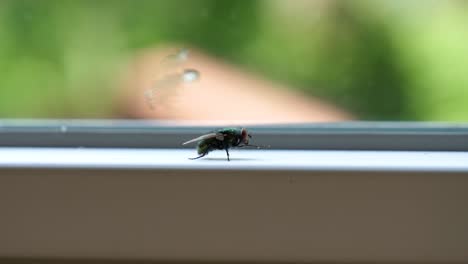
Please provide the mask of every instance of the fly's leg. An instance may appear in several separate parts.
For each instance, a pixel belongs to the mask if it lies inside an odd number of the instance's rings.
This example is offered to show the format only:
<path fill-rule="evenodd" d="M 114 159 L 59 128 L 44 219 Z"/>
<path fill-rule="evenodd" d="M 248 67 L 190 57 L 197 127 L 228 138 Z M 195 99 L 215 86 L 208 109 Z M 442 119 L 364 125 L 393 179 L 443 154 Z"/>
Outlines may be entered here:
<path fill-rule="evenodd" d="M 223 146 L 226 152 L 227 156 L 227 160 L 230 161 L 229 152 L 228 150 L 229 148 L 228 144 L 225 142 L 223 142 Z"/>
<path fill-rule="evenodd" d="M 193 160 L 198 159 L 203 157 L 208 153 L 204 153 L 199 156 L 194 158 L 190 158 L 188 159 Z"/>
<path fill-rule="evenodd" d="M 256 145 L 252 145 L 248 144 L 249 145 L 245 145 L 237 146 L 237 148 L 241 148 L 246 147 L 247 148 L 248 147 L 260 149 L 261 147 Z M 267 147 L 269 147 L 268 145 Z"/>
<path fill-rule="evenodd" d="M 229 153 L 228 148 L 224 149 L 226 150 L 227 158 L 228 161 L 230 161 Z"/>

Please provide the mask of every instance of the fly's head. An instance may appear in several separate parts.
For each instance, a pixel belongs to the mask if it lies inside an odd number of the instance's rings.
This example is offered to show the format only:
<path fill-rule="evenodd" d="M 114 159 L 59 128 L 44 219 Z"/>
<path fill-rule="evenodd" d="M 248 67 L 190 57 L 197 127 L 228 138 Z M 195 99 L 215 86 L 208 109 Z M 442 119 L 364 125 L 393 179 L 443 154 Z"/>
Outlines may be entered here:
<path fill-rule="evenodd" d="M 242 127 L 241 134 L 241 139 L 243 144 L 248 145 L 249 143 L 249 139 L 252 137 L 251 134 L 248 133 L 247 129 L 243 128 Z"/>

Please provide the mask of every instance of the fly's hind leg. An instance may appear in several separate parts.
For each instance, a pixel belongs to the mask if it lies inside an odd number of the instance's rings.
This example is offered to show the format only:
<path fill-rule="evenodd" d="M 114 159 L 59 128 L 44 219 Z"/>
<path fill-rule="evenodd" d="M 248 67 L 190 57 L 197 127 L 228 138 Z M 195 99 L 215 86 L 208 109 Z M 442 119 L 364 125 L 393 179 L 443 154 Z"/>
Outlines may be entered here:
<path fill-rule="evenodd" d="M 199 156 L 194 158 L 190 158 L 188 159 L 193 160 L 198 159 L 203 157 L 208 153 L 204 153 Z"/>

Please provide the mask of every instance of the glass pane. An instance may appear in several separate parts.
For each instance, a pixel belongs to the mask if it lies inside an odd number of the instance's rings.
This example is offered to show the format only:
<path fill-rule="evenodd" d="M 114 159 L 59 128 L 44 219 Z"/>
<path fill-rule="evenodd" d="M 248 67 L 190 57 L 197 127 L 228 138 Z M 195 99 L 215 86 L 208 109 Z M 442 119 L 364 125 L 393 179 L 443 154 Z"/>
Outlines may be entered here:
<path fill-rule="evenodd" d="M 108 0 L 101 1 L 17 0 L 2 0 L 0 4 L 0 118 L 99 118 L 168 120 L 197 125 L 227 123 L 246 124 L 363 120 L 422 121 L 467 121 L 468 81 L 468 6 L 466 1 L 405 1 L 383 0 L 378 1 L 300 0 L 227 1 L 207 0 L 184 1 Z"/>

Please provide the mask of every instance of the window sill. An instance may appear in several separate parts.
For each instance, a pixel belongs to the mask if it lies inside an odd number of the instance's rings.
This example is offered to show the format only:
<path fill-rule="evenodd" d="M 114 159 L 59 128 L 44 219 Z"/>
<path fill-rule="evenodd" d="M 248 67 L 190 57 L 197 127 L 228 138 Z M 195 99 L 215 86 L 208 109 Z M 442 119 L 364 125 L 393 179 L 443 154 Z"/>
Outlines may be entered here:
<path fill-rule="evenodd" d="M 251 127 L 255 145 L 272 145 L 272 149 L 231 151 L 232 162 L 227 162 L 224 151 L 216 151 L 201 159 L 188 160 L 196 155 L 195 147 L 181 148 L 180 143 L 213 129 L 208 127 L 185 127 L 142 121 L 48 121 L 2 120 L 0 127 L 0 262 L 19 263 L 94 263 L 104 260 L 108 263 L 132 263 L 136 261 L 208 262 L 251 262 L 408 263 L 468 262 L 468 211 L 465 206 L 468 198 L 468 128 L 466 124 L 370 123 L 313 124 Z"/>
<path fill-rule="evenodd" d="M 224 152 L 218 151 L 201 160 L 187 160 L 195 154 L 195 149 L 12 148 L 1 147 L 0 155 L 0 261 L 15 263 L 58 263 L 96 263 L 103 259 L 109 263 L 131 263 L 137 260 L 171 262 L 273 262 L 277 263 L 306 262 L 429 263 L 465 262 L 468 258 L 468 212 L 465 207 L 468 196 L 468 152 L 354 151 L 317 151 L 245 150 L 231 151 L 232 162 L 226 162 Z"/>
<path fill-rule="evenodd" d="M 468 172 L 468 152 L 418 151 L 347 151 L 323 150 L 230 150 L 231 162 L 226 161 L 226 153 L 222 151 L 215 151 L 203 158 L 196 160 L 189 160 L 190 157 L 196 157 L 196 149 L 152 149 L 84 148 L 52 148 L 0 147 L 0 167 L 9 168 L 91 168 L 124 169 L 219 170 L 236 170 L 325 171 L 374 171 L 457 172 Z"/>

